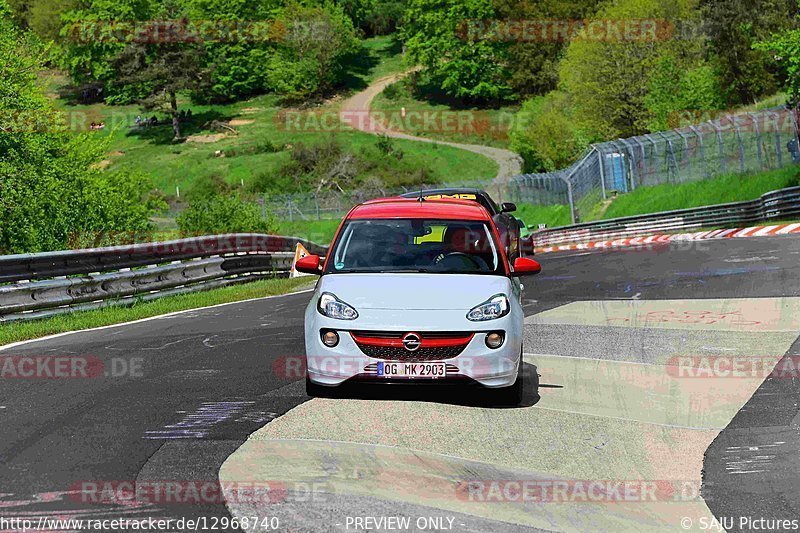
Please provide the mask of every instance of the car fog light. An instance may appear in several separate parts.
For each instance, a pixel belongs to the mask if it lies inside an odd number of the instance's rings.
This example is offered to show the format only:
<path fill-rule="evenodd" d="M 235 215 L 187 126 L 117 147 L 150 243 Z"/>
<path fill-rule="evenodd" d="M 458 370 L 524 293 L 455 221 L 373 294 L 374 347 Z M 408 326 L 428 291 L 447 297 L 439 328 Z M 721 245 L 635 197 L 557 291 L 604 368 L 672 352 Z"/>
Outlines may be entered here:
<path fill-rule="evenodd" d="M 334 331 L 325 331 L 322 336 L 323 343 L 328 347 L 334 347 L 338 344 L 339 340 L 338 334 Z"/>
<path fill-rule="evenodd" d="M 492 332 L 487 335 L 485 340 L 487 347 L 492 349 L 496 349 L 503 345 L 504 337 L 502 333 L 496 332 Z"/>

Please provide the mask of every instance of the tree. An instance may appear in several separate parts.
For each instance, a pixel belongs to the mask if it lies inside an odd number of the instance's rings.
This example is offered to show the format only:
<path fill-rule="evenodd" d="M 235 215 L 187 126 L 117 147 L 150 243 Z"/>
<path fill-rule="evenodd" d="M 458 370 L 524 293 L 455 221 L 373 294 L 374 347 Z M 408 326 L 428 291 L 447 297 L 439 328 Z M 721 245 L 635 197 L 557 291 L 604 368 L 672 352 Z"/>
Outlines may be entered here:
<path fill-rule="evenodd" d="M 106 147 L 89 134 L 74 135 L 69 131 L 37 83 L 37 71 L 41 69 L 41 58 L 30 51 L 24 38 L 11 22 L 9 10 L 5 0 L 0 0 L 0 92 L 0 253 L 16 253 L 63 249 L 76 236 L 99 232 L 132 232 L 147 231 L 152 228 L 149 218 L 163 204 L 151 192 L 152 187 L 145 175 L 105 173 L 95 165 L 104 157 Z"/>
<path fill-rule="evenodd" d="M 649 114 L 646 127 L 650 131 L 659 131 L 683 126 L 682 119 L 687 113 L 722 109 L 724 105 L 723 94 L 716 68 L 704 62 L 699 62 L 693 66 L 681 65 L 681 59 L 667 52 L 656 60 L 648 82 L 648 91 L 644 99 L 644 105 Z"/>
<path fill-rule="evenodd" d="M 769 38 L 754 45 L 756 49 L 771 54 L 778 68 L 782 70 L 785 76 L 784 86 L 788 93 L 790 106 L 797 108 L 800 104 L 800 28 L 792 28 L 773 35 Z M 797 18 L 800 24 L 800 14 Z M 798 0 L 798 7 L 800 7 L 800 0 Z"/>
<path fill-rule="evenodd" d="M 701 0 L 701 7 L 710 49 L 714 55 L 714 62 L 718 65 L 727 105 L 752 104 L 760 97 L 774 94 L 783 81 L 781 71 L 772 61 L 768 51 L 752 45 L 756 42 L 765 40 L 772 34 L 790 29 L 795 20 L 793 16 L 797 9 L 795 0 Z"/>
<path fill-rule="evenodd" d="M 425 72 L 444 93 L 452 97 L 481 102 L 506 100 L 513 97 L 512 90 L 508 82 L 509 72 L 506 53 L 509 44 L 501 40 L 484 38 L 480 29 L 481 21 L 498 19 L 498 15 L 490 0 L 410 0 L 401 31 L 410 58 L 425 68 Z"/>
<path fill-rule="evenodd" d="M 569 43 L 567 39 L 562 39 L 553 32 L 545 30 L 544 35 L 533 32 L 527 37 L 521 36 L 509 43 L 508 54 L 509 84 L 517 95 L 524 97 L 531 95 L 542 95 L 557 88 L 559 80 L 558 68 L 564 49 Z M 586 19 L 596 12 L 601 0 L 544 0 L 533 2 L 526 0 L 496 0 L 495 4 L 499 17 L 509 22 L 524 21 L 546 24 L 551 21 L 576 21 Z"/>
<path fill-rule="evenodd" d="M 573 111 L 568 95 L 559 91 L 553 91 L 544 96 L 534 97 L 524 102 L 519 112 L 515 115 L 513 126 L 509 133 L 512 149 L 524 158 L 527 172 L 550 172 L 567 167 L 576 160 L 589 143 L 589 140 L 577 125 L 572 115 Z"/>
<path fill-rule="evenodd" d="M 204 82 L 204 74 L 200 67 L 202 52 L 198 47 L 184 44 L 161 46 L 152 51 L 148 45 L 131 44 L 115 59 L 115 66 L 120 75 L 119 82 L 146 88 L 146 95 L 139 101 L 146 109 L 164 111 L 170 114 L 175 141 L 180 139 L 181 135 L 177 94 L 182 91 L 197 90 Z"/>
<path fill-rule="evenodd" d="M 676 59 L 675 68 L 681 71 L 691 69 L 701 64 L 705 55 L 704 41 L 700 39 L 683 39 L 665 32 L 663 27 L 656 26 L 648 30 L 646 26 L 638 38 L 634 32 L 630 39 L 609 30 L 603 39 L 589 38 L 573 39 L 566 50 L 564 58 L 559 67 L 561 86 L 568 94 L 576 109 L 576 118 L 592 138 L 605 139 L 630 136 L 647 132 L 652 123 L 652 112 L 648 107 L 648 95 L 658 88 L 653 82 L 659 63 L 666 54 Z M 604 25 L 612 21 L 665 21 L 673 24 L 697 22 L 699 15 L 690 0 L 620 0 L 602 8 L 593 19 Z M 664 90 L 674 90 L 668 85 Z"/>
<path fill-rule="evenodd" d="M 63 66 L 76 84 L 98 83 L 102 85 L 104 101 L 111 104 L 128 104 L 147 96 L 147 91 L 143 87 L 118 82 L 118 74 L 114 68 L 113 60 L 122 53 L 133 36 L 125 33 L 130 22 L 153 20 L 157 9 L 156 0 L 82 0 L 79 8 L 65 12 L 62 16 L 63 25 L 61 31 L 61 36 L 64 42 Z"/>
<path fill-rule="evenodd" d="M 369 36 L 390 34 L 394 32 L 402 18 L 405 10 L 405 0 L 337 0 L 336 3 L 352 21 L 354 26 Z"/>
<path fill-rule="evenodd" d="M 61 28 L 61 15 L 66 12 L 77 7 L 78 0 L 13 0 L 9 2 L 15 22 L 22 30 L 29 30 L 45 41 L 58 40 Z"/>
<path fill-rule="evenodd" d="M 359 50 L 359 43 L 353 23 L 345 14 L 341 7 L 326 2 L 319 6 L 311 6 L 298 3 L 289 4 L 277 17 L 276 24 L 285 30 L 278 42 L 278 53 L 273 57 L 268 74 L 268 83 L 278 92 L 294 99 L 306 98 L 327 93 L 342 80 L 348 59 Z"/>

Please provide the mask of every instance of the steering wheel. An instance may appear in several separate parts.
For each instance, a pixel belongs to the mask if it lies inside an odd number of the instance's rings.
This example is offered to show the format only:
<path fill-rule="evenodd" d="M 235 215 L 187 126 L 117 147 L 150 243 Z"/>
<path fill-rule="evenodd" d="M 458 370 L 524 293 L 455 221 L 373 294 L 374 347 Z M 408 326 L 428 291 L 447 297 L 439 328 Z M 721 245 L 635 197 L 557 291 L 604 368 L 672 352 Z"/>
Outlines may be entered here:
<path fill-rule="evenodd" d="M 442 256 L 438 257 L 433 263 L 438 264 L 452 257 L 456 257 L 468 259 L 474 266 L 476 268 L 480 268 L 481 266 L 472 255 L 462 252 L 452 252 Z"/>

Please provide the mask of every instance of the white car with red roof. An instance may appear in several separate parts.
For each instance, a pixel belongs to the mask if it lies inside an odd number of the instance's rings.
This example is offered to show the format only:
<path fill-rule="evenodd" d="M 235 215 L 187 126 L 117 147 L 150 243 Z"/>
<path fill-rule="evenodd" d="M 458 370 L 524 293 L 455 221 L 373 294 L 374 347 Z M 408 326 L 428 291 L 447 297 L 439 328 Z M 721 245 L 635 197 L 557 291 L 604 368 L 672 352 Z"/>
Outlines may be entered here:
<path fill-rule="evenodd" d="M 461 200 L 427 200 L 394 198 L 371 201 L 354 207 L 344 219 L 324 261 L 318 256 L 307 256 L 297 262 L 296 270 L 321 275 L 305 314 L 305 333 L 308 394 L 322 397 L 332 388 L 347 382 L 362 380 L 383 383 L 451 382 L 464 381 L 495 389 L 504 402 L 518 404 L 522 393 L 522 360 L 523 314 L 519 276 L 538 273 L 541 266 L 532 259 L 518 258 L 510 265 L 491 215 L 478 203 Z"/>

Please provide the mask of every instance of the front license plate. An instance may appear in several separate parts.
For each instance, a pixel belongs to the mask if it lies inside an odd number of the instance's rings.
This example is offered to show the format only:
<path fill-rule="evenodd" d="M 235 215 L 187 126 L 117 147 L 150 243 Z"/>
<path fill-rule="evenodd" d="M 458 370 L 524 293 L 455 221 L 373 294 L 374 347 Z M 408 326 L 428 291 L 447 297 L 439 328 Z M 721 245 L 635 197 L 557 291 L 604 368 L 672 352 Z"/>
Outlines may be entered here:
<path fill-rule="evenodd" d="M 419 378 L 440 378 L 446 376 L 446 367 L 445 363 L 426 363 L 378 362 L 377 371 L 378 376 L 390 378 L 398 377 Z"/>

